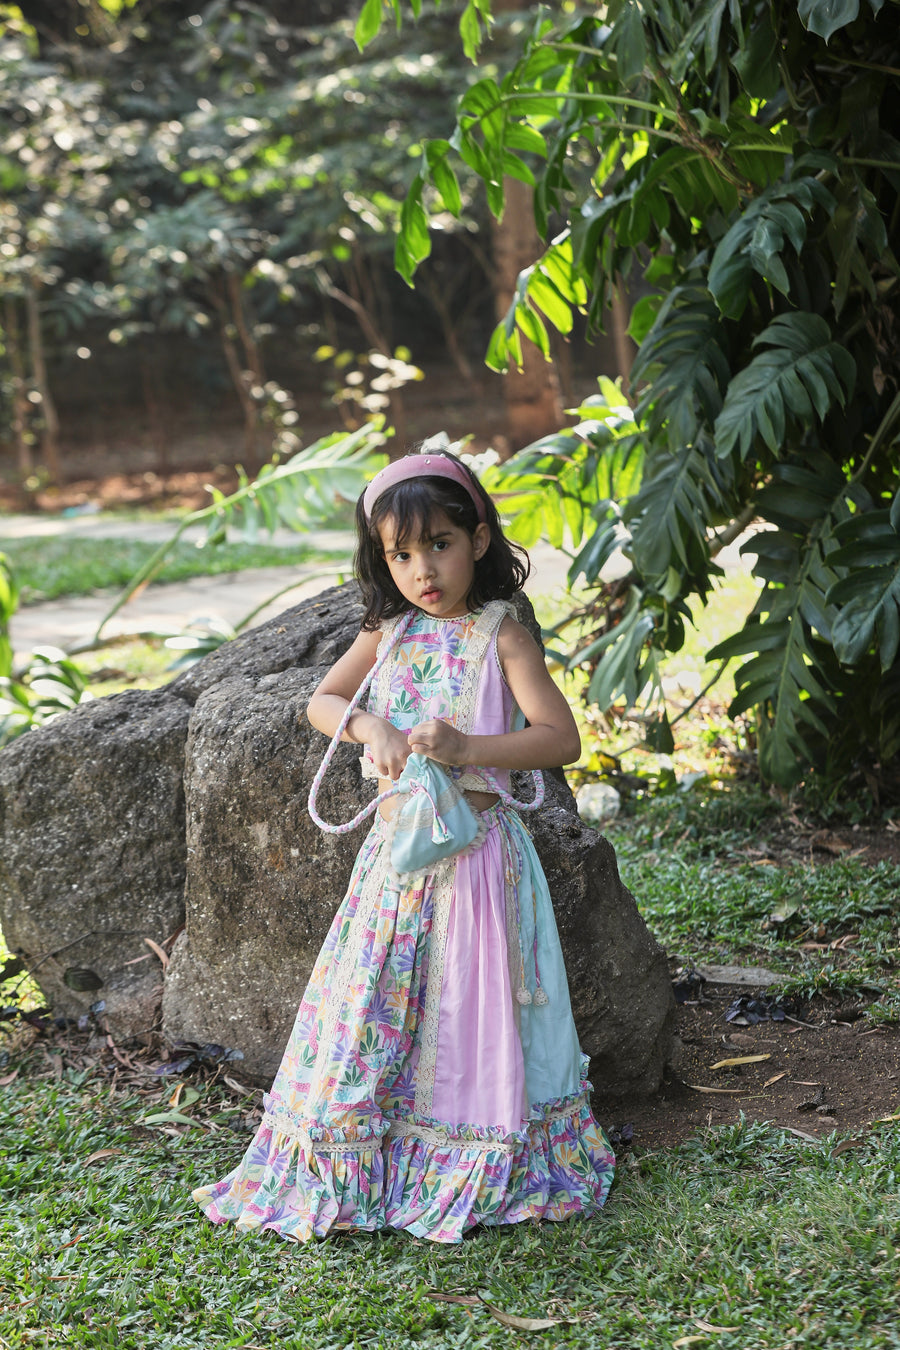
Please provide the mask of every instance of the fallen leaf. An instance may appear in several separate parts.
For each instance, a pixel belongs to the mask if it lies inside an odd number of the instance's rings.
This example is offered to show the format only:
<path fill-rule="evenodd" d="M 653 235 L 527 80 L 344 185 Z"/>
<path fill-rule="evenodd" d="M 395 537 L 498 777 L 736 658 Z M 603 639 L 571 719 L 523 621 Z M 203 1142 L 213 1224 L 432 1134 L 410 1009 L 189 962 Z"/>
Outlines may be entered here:
<path fill-rule="evenodd" d="M 679 1338 L 673 1342 L 673 1350 L 680 1350 L 680 1348 L 704 1341 L 707 1337 L 704 1335 L 690 1335 Z"/>
<path fill-rule="evenodd" d="M 817 1081 L 795 1080 L 789 1080 L 790 1084 L 811 1087 L 820 1087 L 824 1085 Z"/>
<path fill-rule="evenodd" d="M 176 1110 L 158 1113 L 143 1118 L 138 1123 L 146 1126 L 151 1125 L 186 1125 L 201 1128 L 205 1128 L 200 1121 L 183 1114 Z"/>
<path fill-rule="evenodd" d="M 700 1329 L 707 1332 L 716 1333 L 725 1333 L 737 1331 L 740 1328 L 732 1326 L 720 1326 L 709 1323 L 703 1319 L 695 1318 L 695 1325 Z"/>
<path fill-rule="evenodd" d="M 898 1113 L 876 1119 L 873 1123 L 887 1123 L 900 1120 L 900 1113 Z"/>
<path fill-rule="evenodd" d="M 817 1137 L 792 1127 L 785 1127 L 787 1131 L 796 1137 L 808 1142 L 818 1143 L 820 1141 Z"/>
<path fill-rule="evenodd" d="M 727 1058 L 719 1061 L 710 1067 L 714 1070 L 721 1069 L 735 1066 L 759 1062 L 766 1060 L 772 1057 L 770 1053 Z"/>
<path fill-rule="evenodd" d="M 783 1071 L 769 1078 L 763 1085 L 764 1088 L 770 1087 L 775 1083 L 786 1077 L 788 1071 Z"/>
<path fill-rule="evenodd" d="M 170 960 L 168 953 L 157 943 L 152 938 L 144 937 L 144 942 L 160 960 L 165 970 L 167 968 Z"/>
<path fill-rule="evenodd" d="M 19 1069 L 17 1068 L 7 1075 L 0 1079 L 0 1087 L 4 1087 L 9 1085 L 18 1077 Z"/>
<path fill-rule="evenodd" d="M 486 1300 L 480 1299 L 481 1303 L 497 1321 L 504 1325 L 515 1329 L 528 1331 L 549 1329 L 568 1319 L 535 1318 L 521 1317 L 507 1313 Z"/>
<path fill-rule="evenodd" d="M 769 985 L 785 981 L 789 977 L 781 973 L 774 972 L 764 967 L 741 967 L 733 965 L 713 965 L 698 962 L 697 971 L 706 981 L 713 983 L 764 988 Z"/>
<path fill-rule="evenodd" d="M 86 1166 L 110 1157 L 122 1154 L 125 1150 L 118 1148 L 97 1149 L 85 1159 L 84 1165 Z"/>
<path fill-rule="evenodd" d="M 480 1306 L 482 1301 L 477 1295 L 448 1293 L 436 1290 L 426 1290 L 427 1297 L 435 1301 L 439 1301 L 464 1306 Z"/>
<path fill-rule="evenodd" d="M 686 1082 L 685 1086 L 692 1090 L 708 1094 L 727 1095 L 742 1095 L 747 1089 L 728 1089 L 688 1084 Z"/>
<path fill-rule="evenodd" d="M 866 1142 L 866 1136 L 859 1136 L 854 1138 L 844 1140 L 837 1144 L 832 1150 L 831 1155 L 832 1159 L 836 1158 L 847 1151 L 863 1146 Z"/>
<path fill-rule="evenodd" d="M 253 1095 L 255 1089 L 242 1084 L 228 1075 L 224 1075 L 223 1080 L 227 1086 L 236 1092 L 242 1095 Z"/>

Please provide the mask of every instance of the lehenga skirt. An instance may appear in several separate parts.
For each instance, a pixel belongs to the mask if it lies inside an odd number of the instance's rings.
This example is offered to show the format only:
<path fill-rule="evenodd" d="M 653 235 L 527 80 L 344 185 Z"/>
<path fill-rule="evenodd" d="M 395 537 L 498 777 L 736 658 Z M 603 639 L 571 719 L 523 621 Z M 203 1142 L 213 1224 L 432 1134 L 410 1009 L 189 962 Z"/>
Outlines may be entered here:
<path fill-rule="evenodd" d="M 431 874 L 398 878 L 389 867 L 389 828 L 378 816 L 357 856 L 348 891 L 319 955 L 272 1089 L 264 1098 L 264 1118 L 241 1163 L 223 1181 L 196 1189 L 193 1197 L 213 1222 L 234 1221 L 239 1229 L 269 1229 L 300 1242 L 338 1230 L 398 1229 L 439 1242 L 459 1242 L 467 1228 L 594 1212 L 604 1202 L 613 1177 L 614 1156 L 589 1107 L 589 1085 L 573 1022 L 563 961 L 546 880 L 527 832 L 516 814 L 497 805 L 486 812 L 487 836 L 476 850 L 439 864 Z"/>

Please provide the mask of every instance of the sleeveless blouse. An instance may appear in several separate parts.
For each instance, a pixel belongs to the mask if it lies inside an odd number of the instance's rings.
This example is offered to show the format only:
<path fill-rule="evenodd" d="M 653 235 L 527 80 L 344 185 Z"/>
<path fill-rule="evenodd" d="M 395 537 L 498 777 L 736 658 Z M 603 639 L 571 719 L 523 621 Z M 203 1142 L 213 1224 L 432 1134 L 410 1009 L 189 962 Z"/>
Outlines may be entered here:
<path fill-rule="evenodd" d="M 396 729 L 406 732 L 425 721 L 443 719 L 465 734 L 484 735 L 504 734 L 525 724 L 503 674 L 497 649 L 497 636 L 504 617 L 515 612 L 506 601 L 493 601 L 477 612 L 453 618 L 439 618 L 419 612 L 390 655 L 370 690 L 367 710 L 389 721 Z M 462 790 L 492 790 L 481 772 L 474 766 L 444 766 Z M 363 777 L 378 778 L 369 745 L 363 747 L 362 768 Z M 391 641 L 403 615 L 386 624 L 378 649 L 379 656 Z M 508 788 L 509 770 L 486 767 L 503 787 Z"/>

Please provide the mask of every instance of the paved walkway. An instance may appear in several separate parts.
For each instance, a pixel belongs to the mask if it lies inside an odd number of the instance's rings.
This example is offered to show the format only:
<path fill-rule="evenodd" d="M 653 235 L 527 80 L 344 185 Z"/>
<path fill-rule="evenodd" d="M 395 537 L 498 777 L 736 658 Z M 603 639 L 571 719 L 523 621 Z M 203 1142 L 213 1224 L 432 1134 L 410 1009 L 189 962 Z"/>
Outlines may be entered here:
<path fill-rule="evenodd" d="M 303 542 L 317 549 L 343 552 L 343 558 L 296 567 L 280 566 L 191 579 L 183 582 L 151 585 L 125 606 L 105 628 L 106 635 L 180 629 L 200 618 L 218 618 L 234 626 L 257 607 L 288 586 L 293 587 L 264 607 L 253 621 L 255 626 L 335 583 L 341 567 L 346 578 L 351 574 L 354 537 L 349 531 L 315 531 L 302 535 L 283 529 L 263 538 L 268 545 L 294 545 Z M 114 593 L 46 602 L 21 608 L 14 616 L 11 627 L 17 662 L 42 643 L 69 649 L 90 641 L 115 598 Z M 162 543 L 175 529 L 174 522 L 138 521 L 86 514 L 72 517 L 0 516 L 0 552 L 5 540 L 66 535 L 73 538 L 111 539 L 116 537 Z M 532 597 L 564 594 L 569 557 L 542 542 L 529 550 L 533 571 L 525 590 Z M 717 560 L 727 571 L 747 568 L 738 551 L 743 538 L 721 552 Z M 603 575 L 614 575 L 628 568 L 623 559 L 615 557 Z M 204 530 L 200 526 L 181 537 L 189 542 L 204 537 Z"/>
<path fill-rule="evenodd" d="M 249 569 L 237 573 L 193 578 L 183 582 L 151 585 L 133 599 L 107 624 L 105 635 L 181 629 L 198 618 L 219 618 L 234 626 L 255 609 L 288 586 L 292 588 L 265 606 L 252 622 L 254 626 L 269 619 L 352 573 L 353 536 L 350 532 L 322 531 L 301 535 L 281 529 L 264 542 L 279 545 L 305 543 L 322 550 L 343 552 L 343 558 L 304 565 Z M 20 608 L 12 620 L 11 631 L 17 662 L 36 647 L 48 643 L 68 650 L 90 641 L 115 599 L 115 593 L 44 602 Z M 171 535 L 174 525 L 159 522 L 116 520 L 107 516 L 53 517 L 0 516 L 0 551 L 5 540 L 66 535 L 75 538 L 126 538 L 160 543 Z M 530 551 L 534 570 L 526 590 L 533 596 L 564 591 L 569 560 L 565 555 L 543 544 Z M 204 537 L 202 528 L 181 536 L 188 540 Z"/>

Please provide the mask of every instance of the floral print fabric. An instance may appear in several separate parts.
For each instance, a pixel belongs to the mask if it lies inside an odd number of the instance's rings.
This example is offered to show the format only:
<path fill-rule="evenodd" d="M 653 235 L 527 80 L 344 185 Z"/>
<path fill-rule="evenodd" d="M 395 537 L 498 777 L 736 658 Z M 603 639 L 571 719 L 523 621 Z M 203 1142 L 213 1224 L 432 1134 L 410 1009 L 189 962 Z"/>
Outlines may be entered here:
<path fill-rule="evenodd" d="M 615 1157 L 589 1110 L 584 1065 L 561 1083 L 558 1097 L 531 1103 L 527 1097 L 528 1067 L 510 1010 L 512 974 L 520 960 L 509 919 L 517 911 L 518 860 L 525 846 L 538 866 L 521 821 L 499 806 L 486 813 L 487 840 L 475 859 L 449 859 L 427 875 L 398 878 L 388 868 L 389 828 L 379 816 L 360 849 L 347 892 L 316 963 L 255 1138 L 239 1166 L 223 1180 L 193 1194 L 213 1222 L 233 1221 L 241 1229 L 268 1228 L 300 1242 L 335 1230 L 397 1228 L 438 1241 L 457 1243 L 473 1224 L 503 1224 L 534 1218 L 560 1219 L 601 1206 L 611 1184 Z M 490 976 L 483 997 L 505 1013 L 509 1030 L 500 1044 L 476 1045 L 454 1058 L 471 1078 L 457 1096 L 444 1090 L 434 1111 L 437 1048 L 460 1036 L 453 1015 L 453 972 L 476 960 L 475 951 L 453 951 L 455 931 L 465 932 L 468 945 L 482 940 L 465 925 L 452 923 L 459 867 L 469 868 L 461 893 L 497 917 L 479 960 Z M 442 706 L 452 714 L 460 691 L 444 622 L 439 643 L 429 644 L 421 635 L 403 648 L 390 687 L 404 708 Z M 474 1119 L 447 1119 L 454 1103 L 466 1102 Z M 453 623 L 455 642 L 464 641 L 467 617 Z M 411 712 L 411 724 L 438 712 Z M 497 1082 L 520 1086 L 495 1093 Z"/>

